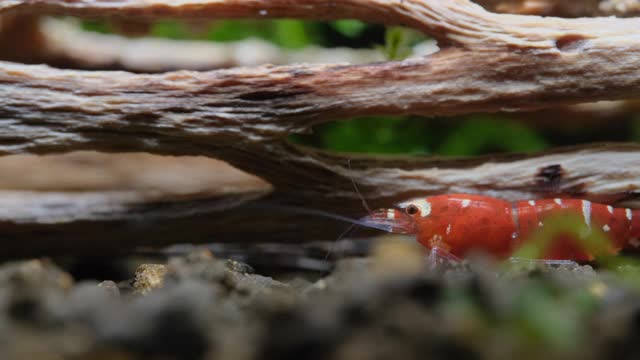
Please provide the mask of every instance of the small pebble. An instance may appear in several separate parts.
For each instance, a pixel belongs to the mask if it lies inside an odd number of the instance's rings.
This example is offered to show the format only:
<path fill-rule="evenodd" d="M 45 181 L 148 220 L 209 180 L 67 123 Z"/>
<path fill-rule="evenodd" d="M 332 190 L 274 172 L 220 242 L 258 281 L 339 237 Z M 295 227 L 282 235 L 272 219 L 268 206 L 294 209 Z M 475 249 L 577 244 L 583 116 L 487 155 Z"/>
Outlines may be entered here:
<path fill-rule="evenodd" d="M 164 284 L 164 277 L 166 273 L 166 266 L 159 264 L 144 264 L 139 266 L 135 273 L 132 286 L 135 294 L 144 295 L 150 293 L 153 289 L 162 288 Z"/>

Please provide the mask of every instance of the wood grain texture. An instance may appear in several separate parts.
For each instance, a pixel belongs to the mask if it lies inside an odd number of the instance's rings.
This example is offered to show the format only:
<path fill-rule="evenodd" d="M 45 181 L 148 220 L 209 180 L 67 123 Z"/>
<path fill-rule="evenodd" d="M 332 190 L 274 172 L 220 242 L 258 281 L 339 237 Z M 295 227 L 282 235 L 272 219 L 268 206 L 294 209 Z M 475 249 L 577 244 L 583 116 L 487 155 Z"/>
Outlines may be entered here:
<path fill-rule="evenodd" d="M 356 116 L 394 114 L 449 115 L 476 112 L 528 110 L 561 104 L 637 97 L 640 92 L 640 38 L 631 34 L 640 23 L 639 19 L 565 19 L 493 14 L 465 0 L 449 1 L 345 1 L 336 11 L 363 17 L 389 11 L 388 19 L 402 10 L 399 18 L 410 19 L 449 47 L 432 56 L 404 61 L 362 65 L 315 65 L 267 66 L 206 72 L 176 72 L 157 75 L 141 75 L 119 72 L 82 72 L 0 62 L 0 89 L 3 129 L 0 140 L 0 152 L 42 152 L 58 146 L 70 151 L 76 147 L 105 147 L 94 142 L 108 142 L 111 147 L 132 147 L 136 150 L 152 150 L 156 146 L 170 152 L 168 143 L 178 138 L 191 137 L 200 142 L 222 144 L 226 142 L 275 140 L 320 122 Z M 82 14 L 98 10 L 108 13 L 110 8 L 158 14 L 159 2 L 105 2 L 95 1 L 59 2 L 31 1 L 20 5 L 22 9 Z M 169 2 L 177 14 L 251 15 L 249 11 L 264 2 L 201 1 L 197 13 L 189 2 Z M 285 6 L 283 1 L 265 1 L 264 9 L 283 16 L 303 16 L 304 4 Z M 21 3 L 15 1 L 0 3 L 6 10 Z M 116 132 L 118 140 L 103 141 Z"/>
<path fill-rule="evenodd" d="M 281 139 L 291 133 L 302 132 L 316 123 L 355 116 L 419 114 L 426 115 L 448 115 L 487 111 L 523 110 L 568 103 L 636 97 L 640 91 L 640 59 L 634 49 L 626 48 L 614 63 L 614 51 L 599 50 L 572 56 L 573 61 L 561 56 L 524 56 L 519 53 L 445 51 L 428 58 L 358 66 L 320 65 L 267 66 L 208 72 L 177 72 L 158 75 L 141 75 L 119 72 L 82 72 L 0 62 L 0 153 L 35 153 L 84 149 L 107 149 L 178 153 L 199 153 L 198 146 L 223 146 Z"/>
<path fill-rule="evenodd" d="M 91 152 L 79 152 L 70 154 L 41 156 L 25 155 L 6 156 L 0 158 L 0 219 L 17 223 L 61 224 L 82 220 L 116 220 L 140 218 L 172 218 L 224 210 L 270 193 L 272 189 L 271 185 L 256 177 L 236 169 L 221 161 L 202 157 L 162 157 L 139 153 L 121 154 L 102 154 Z"/>
<path fill-rule="evenodd" d="M 138 19 L 160 17 L 209 18 L 216 16 L 231 18 L 259 18 L 282 17 L 333 19 L 339 16 L 346 18 L 356 17 L 368 21 L 376 19 L 381 22 L 397 21 L 385 18 L 379 11 L 375 17 L 365 9 L 371 3 L 383 3 L 383 1 L 355 0 L 339 1 L 306 0 L 302 1 L 280 0 L 210 0 L 206 1 L 158 0 L 142 2 L 138 0 L 123 0 L 119 1 L 101 0 L 60 1 L 54 0 L 5 0 L 0 5 L 3 9 L 19 12 L 61 14 L 92 17 L 103 17 L 108 16 L 118 18 L 134 17 Z M 539 15 L 570 17 L 603 16 L 636 16 L 640 11 L 640 2 L 636 0 L 476 0 L 475 2 L 492 11 Z M 412 1 L 388 1 L 393 6 L 412 2 Z M 309 15 L 313 11 L 318 15 Z"/>
<path fill-rule="evenodd" d="M 476 2 L 493 11 L 499 12 L 570 17 L 609 16 L 627 17 L 640 15 L 640 1 L 636 0 L 476 0 Z"/>
<path fill-rule="evenodd" d="M 372 207 L 381 207 L 413 197 L 459 192 L 491 195 L 510 200 L 531 199 L 546 197 L 578 197 L 614 204 L 637 200 L 640 188 L 640 145 L 596 145 L 584 148 L 559 149 L 549 153 L 533 155 L 498 155 L 475 158 L 452 159 L 360 156 L 332 154 L 282 143 L 248 150 L 244 153 L 237 151 L 221 152 L 219 156 L 248 172 L 267 180 L 268 184 L 223 163 L 185 158 L 165 158 L 124 155 L 84 155 L 79 163 L 62 157 L 7 157 L 0 159 L 0 169 L 6 176 L 0 180 L 7 201 L 0 205 L 0 217 L 6 221 L 61 224 L 75 221 L 128 220 L 134 212 L 143 217 L 146 205 L 150 210 L 162 203 L 201 204 L 201 210 L 187 213 L 177 205 L 160 214 L 166 217 L 210 214 L 218 210 L 228 211 L 230 206 L 206 207 L 207 199 L 253 199 L 269 193 L 273 184 L 276 191 L 262 202 L 274 205 L 291 205 L 355 217 L 364 215 L 360 197 L 354 190 L 351 180 L 356 181 L 363 195 Z M 29 218 L 29 209 L 41 209 L 52 208 L 51 212 L 37 211 L 38 217 Z M 69 210 L 64 210 L 64 217 L 57 211 L 64 208 L 65 194 Z M 110 203 L 114 209 L 111 213 L 104 210 Z M 114 204 L 123 204 L 116 212 Z M 20 200 L 27 205 L 15 206 Z"/>
<path fill-rule="evenodd" d="M 312 46 L 297 50 L 284 49 L 261 39 L 251 38 L 239 41 L 219 43 L 201 40 L 178 40 L 158 38 L 141 34 L 133 38 L 120 34 L 104 34 L 82 30 L 78 21 L 48 17 L 43 17 L 36 21 L 32 15 L 12 16 L 10 22 L 5 21 L 6 26 L 0 28 L 0 60 L 34 64 L 47 64 L 54 67 L 90 70 L 121 70 L 145 73 L 154 73 L 181 70 L 195 70 L 202 71 L 239 66 L 256 66 L 264 64 L 315 63 L 337 62 L 342 63 L 368 63 L 385 60 L 382 51 L 371 49 L 328 48 Z"/>
<path fill-rule="evenodd" d="M 231 44 L 214 44 L 210 42 L 178 41 L 165 39 L 139 38 L 130 39 L 122 36 L 97 34 L 83 31 L 56 19 L 46 17 L 40 21 L 38 15 L 4 16 L 0 23 L 0 59 L 30 63 L 46 63 L 57 67 L 112 70 L 117 69 L 138 72 L 158 72 L 182 69 L 207 70 L 236 66 L 253 66 L 267 63 L 271 64 L 338 62 L 361 63 L 384 60 L 379 52 L 367 50 L 343 49 L 304 49 L 300 51 L 286 51 L 256 40 Z M 479 0 L 475 2 L 494 12 L 536 15 L 571 17 L 600 16 L 636 16 L 640 11 L 640 0 Z M 122 31 L 124 35 L 142 36 L 148 33 L 152 19 L 145 20 L 134 17 L 119 16 L 110 20 L 113 28 Z M 207 21 L 202 19 L 195 22 Z"/>

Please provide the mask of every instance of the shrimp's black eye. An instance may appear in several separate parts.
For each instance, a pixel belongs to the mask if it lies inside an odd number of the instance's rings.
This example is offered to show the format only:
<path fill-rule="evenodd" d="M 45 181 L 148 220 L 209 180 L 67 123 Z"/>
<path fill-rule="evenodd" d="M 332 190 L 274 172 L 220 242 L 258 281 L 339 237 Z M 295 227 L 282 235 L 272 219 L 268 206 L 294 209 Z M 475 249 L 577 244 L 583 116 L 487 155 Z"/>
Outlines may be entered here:
<path fill-rule="evenodd" d="M 407 214 L 412 216 L 417 214 L 419 211 L 418 207 L 414 205 L 410 205 L 406 208 L 406 212 Z"/>

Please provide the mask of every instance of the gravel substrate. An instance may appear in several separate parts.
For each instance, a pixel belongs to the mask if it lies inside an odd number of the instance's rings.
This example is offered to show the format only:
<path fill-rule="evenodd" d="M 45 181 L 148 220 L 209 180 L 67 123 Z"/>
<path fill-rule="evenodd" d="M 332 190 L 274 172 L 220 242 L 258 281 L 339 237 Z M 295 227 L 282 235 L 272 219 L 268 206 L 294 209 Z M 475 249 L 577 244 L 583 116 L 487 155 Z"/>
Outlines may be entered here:
<path fill-rule="evenodd" d="M 254 273 L 249 265 L 216 257 L 209 252 L 203 251 L 169 259 L 166 263 L 140 265 L 129 281 L 77 282 L 52 260 L 35 260 L 3 264 L 0 268 L 0 359 L 7 359 L 303 359 L 563 359 L 640 359 L 640 291 L 633 279 L 635 269 L 593 270 L 590 266 L 525 263 L 497 265 L 482 259 L 475 259 L 465 264 L 433 266 L 411 247 L 400 243 L 388 243 L 378 247 L 370 257 L 341 260 L 331 274 L 324 276 L 285 276 L 280 281 Z"/>

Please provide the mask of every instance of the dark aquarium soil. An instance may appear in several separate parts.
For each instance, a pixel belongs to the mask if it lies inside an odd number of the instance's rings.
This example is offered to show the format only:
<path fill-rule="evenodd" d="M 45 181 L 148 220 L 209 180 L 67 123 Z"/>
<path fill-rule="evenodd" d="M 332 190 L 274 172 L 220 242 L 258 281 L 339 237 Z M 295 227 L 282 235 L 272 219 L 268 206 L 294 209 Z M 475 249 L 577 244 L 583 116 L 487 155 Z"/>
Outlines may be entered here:
<path fill-rule="evenodd" d="M 340 260 L 330 274 L 278 274 L 278 280 L 254 272 L 250 265 L 217 257 L 209 251 L 199 251 L 155 263 L 136 264 L 136 259 L 122 261 L 122 272 L 129 268 L 128 280 L 95 282 L 73 279 L 68 263 L 51 260 L 36 260 L 8 263 L 0 267 L 0 359 L 421 359 L 640 359 L 640 288 L 634 280 L 639 275 L 634 268 L 600 269 L 574 264 L 554 265 L 525 262 L 513 264 L 495 264 L 480 258 L 461 264 L 433 265 L 411 246 L 391 242 L 377 247 L 369 257 Z"/>

